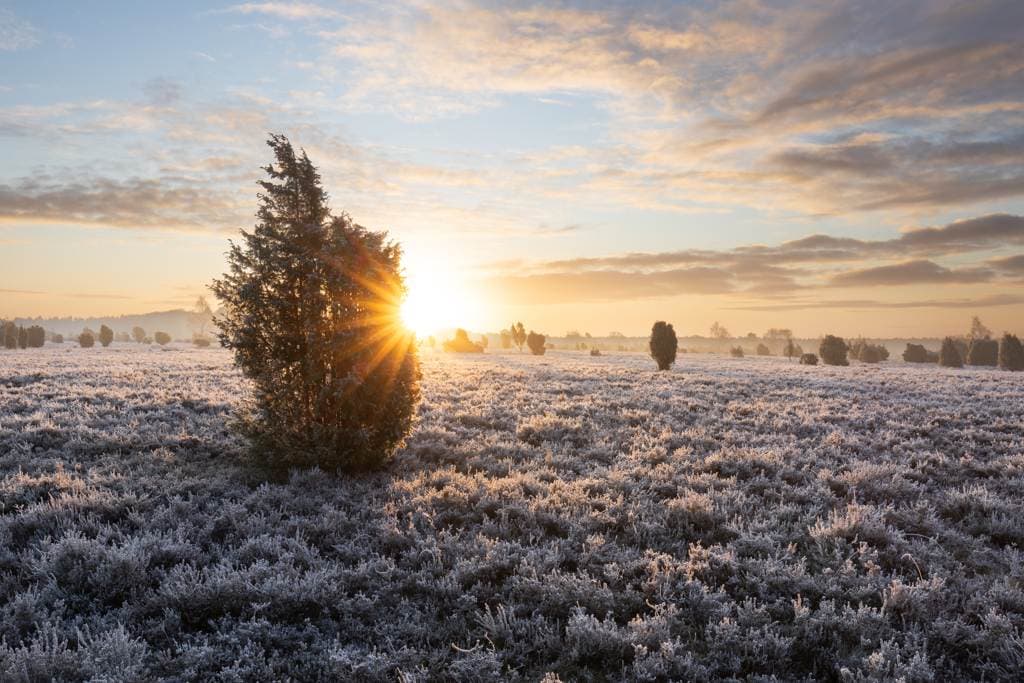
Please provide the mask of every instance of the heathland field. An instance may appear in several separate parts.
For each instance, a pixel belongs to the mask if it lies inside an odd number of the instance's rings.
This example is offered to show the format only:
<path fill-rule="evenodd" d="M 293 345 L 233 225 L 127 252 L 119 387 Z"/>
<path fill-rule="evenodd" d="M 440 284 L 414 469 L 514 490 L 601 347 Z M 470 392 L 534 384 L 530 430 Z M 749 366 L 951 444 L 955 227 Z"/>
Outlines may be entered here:
<path fill-rule="evenodd" d="M 370 475 L 341 477 L 312 470 L 270 477 L 247 464 L 229 417 L 247 390 L 225 350 L 115 345 L 105 349 L 47 347 L 0 354 L 0 680 L 539 680 L 702 680 L 717 679 L 946 680 L 1015 678 L 1024 668 L 1024 377 L 991 369 L 950 369 L 895 361 L 847 367 L 800 366 L 781 359 L 682 355 L 673 371 L 660 373 L 643 354 L 424 355 L 423 400 L 415 432 L 390 467 Z"/>

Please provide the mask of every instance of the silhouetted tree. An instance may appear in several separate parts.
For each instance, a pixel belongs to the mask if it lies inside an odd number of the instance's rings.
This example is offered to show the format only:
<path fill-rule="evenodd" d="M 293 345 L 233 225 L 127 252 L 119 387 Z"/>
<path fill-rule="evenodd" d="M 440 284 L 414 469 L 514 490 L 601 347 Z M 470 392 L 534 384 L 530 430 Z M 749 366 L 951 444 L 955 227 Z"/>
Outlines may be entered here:
<path fill-rule="evenodd" d="M 442 346 L 444 351 L 458 353 L 483 353 L 484 347 L 480 344 L 471 341 L 466 330 L 461 328 L 455 330 L 453 339 L 445 341 Z"/>
<path fill-rule="evenodd" d="M 39 348 L 45 346 L 46 334 L 44 328 L 38 325 L 34 325 L 27 328 L 27 345 L 31 348 Z"/>
<path fill-rule="evenodd" d="M 717 321 L 715 321 L 710 328 L 710 335 L 712 338 L 722 340 L 730 338 L 730 334 L 728 330 Z"/>
<path fill-rule="evenodd" d="M 974 366 L 996 366 L 998 362 L 999 343 L 995 340 L 986 337 L 982 338 L 975 338 L 971 340 L 966 360 L 967 364 Z"/>
<path fill-rule="evenodd" d="M 783 351 L 783 355 L 792 361 L 795 358 L 799 358 L 803 352 L 801 346 L 795 343 L 792 337 L 787 337 Z"/>
<path fill-rule="evenodd" d="M 132 337 L 136 343 L 143 343 L 147 336 L 145 331 L 142 327 L 138 326 L 134 326 L 132 329 Z"/>
<path fill-rule="evenodd" d="M 521 321 L 512 324 L 510 328 L 510 332 L 513 341 L 521 353 L 523 344 L 527 342 L 527 333 Z"/>
<path fill-rule="evenodd" d="M 943 341 L 939 354 L 939 365 L 946 367 L 951 367 L 958 368 L 963 367 L 963 358 L 954 340 L 950 337 L 946 337 Z"/>
<path fill-rule="evenodd" d="M 389 458 L 409 432 L 419 394 L 420 371 L 414 336 L 406 331 L 398 315 L 406 291 L 401 273 L 401 249 L 382 232 L 373 232 L 354 223 L 346 214 L 332 217 L 318 172 L 305 153 L 296 154 L 286 137 L 273 134 L 267 142 L 276 159 L 265 168 L 257 224 L 252 232 L 243 231 L 241 244 L 232 243 L 228 256 L 229 271 L 210 288 L 224 305 L 223 314 L 214 319 L 222 345 L 234 351 L 237 364 L 255 386 L 255 399 L 243 425 L 259 458 L 272 465 L 318 465 L 327 469 L 375 467 Z"/>
<path fill-rule="evenodd" d="M 678 348 L 678 340 L 672 324 L 662 321 L 658 321 L 653 324 L 649 344 L 650 355 L 656 362 L 659 370 L 669 370 L 676 359 Z"/>
<path fill-rule="evenodd" d="M 18 349 L 18 328 L 12 321 L 5 321 L 3 324 L 3 337 L 4 347 L 7 349 Z"/>
<path fill-rule="evenodd" d="M 172 339 L 170 335 L 162 331 L 158 331 L 154 333 L 154 341 L 159 345 L 163 346 L 169 343 Z"/>
<path fill-rule="evenodd" d="M 19 326 L 18 331 L 18 347 L 21 349 L 26 349 L 28 346 L 28 333 L 27 329 L 22 326 Z"/>
<path fill-rule="evenodd" d="M 1020 371 L 1024 370 L 1024 347 L 1018 337 L 1009 333 L 1005 333 L 1000 341 L 998 357 L 998 364 L 1001 369 L 1012 371 Z"/>
<path fill-rule="evenodd" d="M 93 334 L 87 330 L 81 333 L 78 338 L 78 342 L 81 348 L 90 348 L 94 346 L 95 338 Z"/>
<path fill-rule="evenodd" d="M 967 338 L 969 342 L 980 339 L 987 339 L 991 337 L 991 330 L 984 325 L 978 316 L 973 316 L 971 323 L 971 327 Z"/>
<path fill-rule="evenodd" d="M 849 364 L 847 358 L 847 344 L 843 338 L 831 335 L 826 335 L 820 344 L 819 349 L 819 356 L 824 364 L 836 366 L 846 366 Z"/>
<path fill-rule="evenodd" d="M 546 339 L 545 335 L 540 334 L 530 331 L 526 338 L 526 344 L 533 355 L 544 355 L 546 348 L 545 343 Z"/>
<path fill-rule="evenodd" d="M 193 306 L 190 316 L 190 323 L 194 332 L 201 337 L 205 336 L 205 331 L 207 324 L 211 321 L 213 314 L 212 310 L 204 296 L 199 296 Z"/>
<path fill-rule="evenodd" d="M 115 337 L 112 329 L 104 324 L 100 328 L 98 339 L 103 347 L 108 347 Z"/>

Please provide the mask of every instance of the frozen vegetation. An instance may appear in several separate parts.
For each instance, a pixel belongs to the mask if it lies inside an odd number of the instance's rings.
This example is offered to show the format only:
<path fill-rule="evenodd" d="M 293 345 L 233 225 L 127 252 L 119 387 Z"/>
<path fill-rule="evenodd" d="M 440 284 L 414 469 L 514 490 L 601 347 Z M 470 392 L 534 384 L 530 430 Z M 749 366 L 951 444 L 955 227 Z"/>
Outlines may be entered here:
<path fill-rule="evenodd" d="M 681 357 L 669 373 L 643 355 L 567 353 L 454 356 L 426 353 L 418 428 L 392 465 L 377 474 L 343 478 L 300 470 L 271 481 L 240 462 L 241 445 L 229 429 L 229 414 L 246 389 L 225 351 L 171 346 L 166 350 L 114 343 L 109 349 L 57 346 L 0 355 L 0 680 L 453 680 L 707 680 L 711 679 L 944 680 L 1017 678 L 1024 667 L 1024 376 L 986 368 L 951 369 L 893 362 L 845 367 L 803 366 L 777 358 Z"/>

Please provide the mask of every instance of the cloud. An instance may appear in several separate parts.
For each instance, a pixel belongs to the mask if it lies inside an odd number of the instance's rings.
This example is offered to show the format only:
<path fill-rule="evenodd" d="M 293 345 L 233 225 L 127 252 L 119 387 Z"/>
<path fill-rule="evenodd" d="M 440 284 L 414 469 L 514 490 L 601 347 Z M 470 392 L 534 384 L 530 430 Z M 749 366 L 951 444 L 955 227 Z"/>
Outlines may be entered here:
<path fill-rule="evenodd" d="M 929 308 L 966 309 L 977 309 L 1000 306 L 1010 306 L 1024 304 L 1024 296 L 1007 294 L 997 294 L 975 298 L 953 299 L 937 299 L 895 302 L 865 299 L 846 300 L 817 300 L 800 302 L 773 304 L 759 304 L 727 306 L 728 310 L 755 312 L 769 312 L 826 309 L 906 309 Z"/>
<path fill-rule="evenodd" d="M 829 283 L 837 287 L 892 286 L 928 283 L 933 284 L 975 283 L 991 281 L 992 272 L 984 268 L 952 269 L 944 267 L 930 260 L 915 260 L 902 263 L 867 268 L 840 273 L 832 277 Z"/>
<path fill-rule="evenodd" d="M 791 297 L 821 289 L 844 287 L 894 287 L 919 284 L 944 285 L 990 284 L 995 287 L 1024 271 L 1024 255 L 984 260 L 984 254 L 1024 243 L 1024 217 L 1005 214 L 993 214 L 933 227 L 910 229 L 889 240 L 869 240 L 818 234 L 774 245 L 745 245 L 723 250 L 688 250 L 654 253 L 635 253 L 534 262 L 516 260 L 491 263 L 491 269 L 499 274 L 488 283 L 497 292 L 511 292 L 518 303 L 618 300 L 698 293 L 770 298 Z M 952 256 L 962 263 L 954 268 L 924 257 Z"/>
<path fill-rule="evenodd" d="M 0 293 L 16 295 L 43 295 L 49 293 L 44 291 L 29 290 L 9 289 L 0 289 Z"/>
<path fill-rule="evenodd" d="M 263 14 L 287 20 L 300 20 L 332 18 L 338 16 L 338 12 L 334 10 L 316 4 L 300 2 L 252 2 L 233 5 L 221 11 L 226 12 L 245 14 Z"/>
<path fill-rule="evenodd" d="M 31 48 L 39 43 L 39 31 L 30 23 L 20 19 L 8 9 L 0 8 L 0 51 L 16 51 Z"/>
<path fill-rule="evenodd" d="M 156 179 L 138 179 L 118 180 L 95 176 L 83 176 L 71 181 L 60 181 L 44 176 L 24 178 L 12 184 L 0 184 L 0 223 L 40 223 L 211 231 L 223 230 L 238 226 L 238 219 L 247 213 L 232 194 L 226 194 L 204 184 L 181 177 L 166 176 Z"/>

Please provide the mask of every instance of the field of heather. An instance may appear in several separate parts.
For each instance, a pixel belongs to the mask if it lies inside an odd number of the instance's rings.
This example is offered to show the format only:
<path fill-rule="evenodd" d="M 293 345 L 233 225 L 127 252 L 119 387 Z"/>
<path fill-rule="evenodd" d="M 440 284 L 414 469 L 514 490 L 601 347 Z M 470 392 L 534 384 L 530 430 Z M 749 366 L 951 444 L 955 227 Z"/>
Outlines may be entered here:
<path fill-rule="evenodd" d="M 842 368 L 798 366 L 781 359 L 682 355 L 673 371 L 659 374 L 642 354 L 424 356 L 424 396 L 415 433 L 388 469 L 370 475 L 339 477 L 318 471 L 296 471 L 268 482 L 242 459 L 243 447 L 230 429 L 230 412 L 247 390 L 225 351 L 114 345 L 109 349 L 56 347 L 0 354 L 0 680 L 481 680 L 881 680 L 1012 679 L 1024 668 L 1024 376 L 990 369 L 951 369 L 893 361 Z"/>

